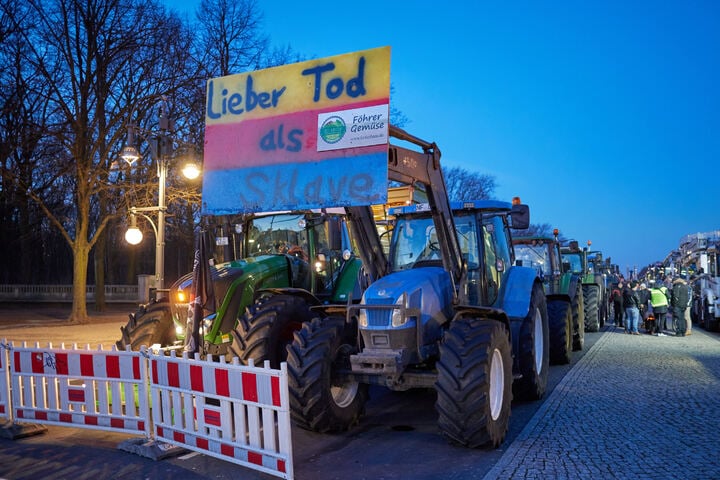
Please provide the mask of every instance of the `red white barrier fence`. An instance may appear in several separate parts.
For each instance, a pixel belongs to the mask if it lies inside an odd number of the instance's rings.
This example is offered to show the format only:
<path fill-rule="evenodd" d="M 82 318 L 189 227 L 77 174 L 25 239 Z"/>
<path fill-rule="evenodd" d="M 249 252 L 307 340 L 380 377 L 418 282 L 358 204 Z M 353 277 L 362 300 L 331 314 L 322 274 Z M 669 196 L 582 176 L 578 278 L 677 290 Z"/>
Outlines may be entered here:
<path fill-rule="evenodd" d="M 15 422 L 58 425 L 139 434 L 283 478 L 293 479 L 293 469 L 287 370 L 285 363 L 280 370 L 239 365 L 236 358 L 233 364 L 174 356 L 152 355 L 145 350 L 140 352 L 111 350 L 74 349 L 29 347 L 16 347 L 3 341 L 0 345 L 0 417 Z"/>
<path fill-rule="evenodd" d="M 36 346 L 32 348 L 24 346 L 12 348 L 10 356 L 12 403 L 13 416 L 16 420 L 31 423 L 50 424 L 135 433 L 150 434 L 147 372 L 147 365 L 140 352 L 123 351 L 79 350 L 76 345 L 70 350 Z"/>
<path fill-rule="evenodd" d="M 284 478 L 293 478 L 289 404 L 286 365 L 282 365 L 281 370 L 238 365 L 237 360 L 232 364 L 214 362 L 210 359 L 203 361 L 197 356 L 191 360 L 185 355 L 181 358 L 176 357 L 174 350 L 170 356 L 151 356 L 151 391 L 153 405 L 163 405 L 153 409 L 153 422 L 156 438 L 163 441 Z"/>
<path fill-rule="evenodd" d="M 11 420 L 10 391 L 9 363 L 5 351 L 7 350 L 5 343 L 0 344 L 0 419 Z"/>

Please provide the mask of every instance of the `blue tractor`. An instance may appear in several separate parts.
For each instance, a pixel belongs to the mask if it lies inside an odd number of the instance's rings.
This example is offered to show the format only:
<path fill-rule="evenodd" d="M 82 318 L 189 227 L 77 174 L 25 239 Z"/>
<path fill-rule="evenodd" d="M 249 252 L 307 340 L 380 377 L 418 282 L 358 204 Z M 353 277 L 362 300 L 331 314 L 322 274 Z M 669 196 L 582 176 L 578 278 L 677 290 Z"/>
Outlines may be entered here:
<path fill-rule="evenodd" d="M 507 432 L 513 394 L 524 399 L 539 399 L 546 390 L 549 361 L 548 317 L 542 282 L 533 268 L 515 266 L 510 228 L 523 229 L 529 225 L 529 210 L 526 205 L 495 201 L 476 201 L 451 204 L 447 196 L 436 146 L 406 134 L 404 139 L 422 147 L 422 153 L 391 145 L 389 161 L 389 178 L 425 187 L 429 203 L 396 208 L 390 212 L 395 218 L 385 271 L 370 273 L 375 280 L 365 291 L 359 304 L 349 305 L 342 314 L 319 317 L 303 324 L 288 347 L 288 364 L 292 417 L 296 424 L 307 429 L 323 432 L 344 431 L 358 421 L 368 397 L 368 385 L 379 385 L 395 390 L 434 388 L 437 392 L 436 408 L 442 433 L 453 443 L 473 448 L 500 446 Z"/>

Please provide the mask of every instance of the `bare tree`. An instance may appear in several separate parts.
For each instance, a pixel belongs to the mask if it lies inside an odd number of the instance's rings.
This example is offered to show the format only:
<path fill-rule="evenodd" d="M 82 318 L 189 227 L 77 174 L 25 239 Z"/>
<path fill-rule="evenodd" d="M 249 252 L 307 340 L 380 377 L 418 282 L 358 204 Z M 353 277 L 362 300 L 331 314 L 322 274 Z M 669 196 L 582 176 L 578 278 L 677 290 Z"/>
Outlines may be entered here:
<path fill-rule="evenodd" d="M 198 56 L 200 63 L 206 67 L 208 78 L 240 73 L 250 68 L 256 68 L 261 64 L 262 56 L 268 45 L 268 38 L 260 33 L 260 25 L 262 21 L 262 16 L 255 0 L 202 0 L 196 14 L 199 25 L 200 37 L 197 51 L 202 53 Z"/>
<path fill-rule="evenodd" d="M 446 186 L 450 200 L 466 200 L 489 199 L 493 193 L 496 185 L 494 176 L 472 172 L 460 167 L 451 167 L 443 170 Z"/>
<path fill-rule="evenodd" d="M 51 156 L 39 150 L 32 151 L 33 161 L 39 167 L 27 178 L 16 169 L 3 171 L 4 179 L 15 183 L 31 198 L 72 249 L 73 257 L 73 304 L 70 321 L 84 322 L 88 319 L 85 294 L 90 253 L 110 223 L 124 213 L 128 175 L 112 175 L 111 167 L 123 142 L 127 121 L 148 122 L 150 109 L 164 96 L 169 97 L 182 86 L 181 77 L 186 68 L 189 45 L 188 29 L 175 17 L 167 15 L 164 8 L 152 1 L 93 0 L 85 2 L 61 0 L 29 0 L 26 11 L 4 9 L 27 49 L 22 51 L 22 60 L 40 80 L 39 87 L 29 85 L 28 94 L 47 99 L 43 140 L 54 151 Z M 51 192 L 62 199 L 61 209 L 47 192 Z"/>

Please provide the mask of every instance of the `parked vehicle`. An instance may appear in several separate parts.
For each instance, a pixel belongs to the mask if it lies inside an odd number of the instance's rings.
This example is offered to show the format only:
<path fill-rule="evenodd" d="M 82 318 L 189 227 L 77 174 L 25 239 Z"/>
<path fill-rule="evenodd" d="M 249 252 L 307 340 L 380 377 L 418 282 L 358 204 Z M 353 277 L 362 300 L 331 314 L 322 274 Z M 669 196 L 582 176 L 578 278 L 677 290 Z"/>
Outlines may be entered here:
<path fill-rule="evenodd" d="M 681 239 L 679 251 L 680 255 L 679 260 L 682 268 L 694 278 L 692 284 L 694 292 L 691 307 L 691 315 L 693 320 L 709 331 L 716 331 L 720 322 L 720 258 L 717 253 L 720 248 L 720 231 L 713 231 L 688 235 Z"/>
<path fill-rule="evenodd" d="M 466 202 L 450 205 L 440 168 L 438 147 L 392 127 L 393 136 L 420 146 L 422 152 L 390 145 L 389 178 L 425 187 L 429 203 L 391 209 L 395 222 L 391 238 L 387 273 L 373 275 L 378 279 L 367 287 L 359 305 L 349 305 L 345 312 L 328 312 L 304 324 L 287 350 L 292 417 L 297 425 L 320 433 L 346 430 L 359 420 L 368 397 L 368 386 L 375 383 L 397 391 L 413 388 L 435 388 L 438 395 L 436 406 L 440 431 L 454 443 L 470 447 L 501 445 L 507 431 L 513 389 L 520 398 L 537 399 L 545 393 L 549 361 L 547 308 L 541 282 L 534 269 L 515 266 L 510 228 L 528 228 L 530 210 L 524 205 L 493 201 Z"/>
<path fill-rule="evenodd" d="M 559 231 L 555 228 L 553 236 L 514 237 L 513 242 L 517 264 L 535 269 L 542 280 L 546 298 L 549 321 L 550 343 L 550 364 L 568 364 L 573 350 L 582 350 L 584 343 L 584 307 L 582 287 L 579 275 L 570 271 L 562 272 L 560 245 L 558 239 Z"/>
<path fill-rule="evenodd" d="M 597 332 L 605 324 L 608 314 L 608 295 L 607 280 L 603 273 L 596 270 L 598 263 L 602 263 L 602 254 L 597 251 L 589 251 L 590 241 L 587 248 L 580 249 L 577 241 L 571 241 L 567 247 L 562 247 L 561 252 L 564 272 L 572 272 L 581 278 L 584 308 L 585 332 Z"/>

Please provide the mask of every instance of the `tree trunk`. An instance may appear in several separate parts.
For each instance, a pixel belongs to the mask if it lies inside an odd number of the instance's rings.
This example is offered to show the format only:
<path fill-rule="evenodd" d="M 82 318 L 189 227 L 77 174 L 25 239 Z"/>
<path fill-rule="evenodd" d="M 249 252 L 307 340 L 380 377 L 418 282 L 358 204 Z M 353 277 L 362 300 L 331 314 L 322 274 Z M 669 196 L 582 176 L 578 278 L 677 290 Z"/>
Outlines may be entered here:
<path fill-rule="evenodd" d="M 104 312 L 106 309 L 105 288 L 105 263 L 107 231 L 105 229 L 100 235 L 94 247 L 94 260 L 95 282 L 95 301 L 94 310 L 98 312 Z"/>
<path fill-rule="evenodd" d="M 90 322 L 87 311 L 86 295 L 88 256 L 88 249 L 86 243 L 78 244 L 81 240 L 77 240 L 73 248 L 74 252 L 73 261 L 73 301 L 72 308 L 69 319 L 70 323 L 82 324 Z"/>

